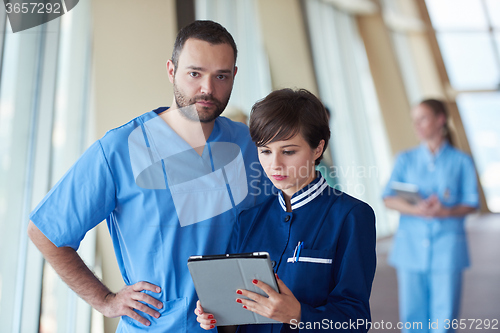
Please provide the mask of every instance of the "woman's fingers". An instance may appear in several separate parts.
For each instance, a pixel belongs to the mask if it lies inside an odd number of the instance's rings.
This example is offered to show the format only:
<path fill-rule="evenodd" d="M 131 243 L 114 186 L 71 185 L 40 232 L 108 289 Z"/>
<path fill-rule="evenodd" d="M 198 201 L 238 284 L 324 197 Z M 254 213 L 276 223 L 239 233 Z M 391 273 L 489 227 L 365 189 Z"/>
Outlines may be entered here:
<path fill-rule="evenodd" d="M 263 291 L 269 296 L 273 296 L 277 294 L 278 294 L 272 287 L 265 283 L 259 280 L 253 278 L 252 283 L 258 287 Z"/>
<path fill-rule="evenodd" d="M 263 302 L 268 298 L 257 293 L 246 290 L 237 290 L 238 297 L 242 297 L 241 296 L 248 298 L 253 301 L 258 302 Z"/>
<path fill-rule="evenodd" d="M 200 315 L 204 313 L 203 308 L 202 308 L 200 300 L 198 300 L 196 304 L 195 314 L 198 315 Z"/>
<path fill-rule="evenodd" d="M 242 289 L 237 289 L 237 296 L 243 296 L 237 298 L 236 302 L 240 303 L 245 309 L 249 310 L 264 316 L 269 317 L 269 310 L 271 298 L 279 294 L 271 287 L 265 283 L 256 279 L 251 282 L 261 289 L 265 293 L 270 297 L 263 296 L 257 293 L 250 291 Z M 243 297 L 249 298 L 247 299 L 241 297 Z"/>
<path fill-rule="evenodd" d="M 214 328 L 216 323 L 216 319 L 214 318 L 213 314 L 207 313 L 205 313 L 203 309 L 199 300 L 197 302 L 197 306 L 195 310 L 195 314 L 197 315 L 197 320 L 200 324 L 200 327 L 206 330 L 208 330 Z"/>
<path fill-rule="evenodd" d="M 260 289 L 266 294 L 268 295 L 267 297 L 257 293 L 248 290 L 240 289 L 236 291 L 239 296 L 243 296 L 248 298 L 252 301 L 266 306 L 270 299 L 279 295 L 272 287 L 265 283 L 256 279 L 252 279 L 252 283 Z M 242 302 L 236 301 L 244 305 L 249 306 L 249 303 L 244 304 Z M 251 307 L 253 308 L 255 307 L 252 303 Z M 242 301 L 245 299 L 237 298 Z"/>
<path fill-rule="evenodd" d="M 266 310 L 267 308 L 260 303 L 250 300 L 247 299 L 237 298 L 237 302 L 241 304 L 243 308 L 267 317 L 267 313 Z"/>
<path fill-rule="evenodd" d="M 268 297 L 260 295 L 260 294 L 250 291 L 242 289 L 238 289 L 237 292 L 238 295 L 241 295 L 251 299 L 252 300 L 261 303 L 261 302 L 265 302 L 268 298 Z M 256 279 L 253 279 L 252 283 L 260 289 L 266 294 L 270 297 L 272 297 L 278 295 L 278 294 L 272 287 L 265 283 Z"/>
<path fill-rule="evenodd" d="M 287 286 L 278 278 L 277 280 L 281 293 L 278 293 L 268 285 L 260 281 L 254 280 L 253 283 L 270 296 L 268 297 L 246 290 L 237 290 L 238 297 L 235 301 L 241 304 L 243 308 L 269 318 L 285 323 L 289 323 L 294 319 L 300 320 L 301 314 L 301 305 Z M 248 299 L 242 298 L 247 297 Z"/>
<path fill-rule="evenodd" d="M 197 320 L 200 324 L 200 328 L 201 327 L 206 330 L 214 328 L 216 323 L 217 323 L 216 319 L 213 318 L 213 315 L 209 315 L 212 317 L 210 318 L 208 314 L 204 314 L 202 315 L 197 316 Z"/>

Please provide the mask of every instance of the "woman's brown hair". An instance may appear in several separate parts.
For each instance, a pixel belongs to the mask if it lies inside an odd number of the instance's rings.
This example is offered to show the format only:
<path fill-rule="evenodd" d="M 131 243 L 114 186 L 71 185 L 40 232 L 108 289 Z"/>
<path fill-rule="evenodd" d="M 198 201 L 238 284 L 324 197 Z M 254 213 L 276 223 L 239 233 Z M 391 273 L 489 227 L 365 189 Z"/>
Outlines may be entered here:
<path fill-rule="evenodd" d="M 329 123 L 326 110 L 324 106 L 318 98 L 308 91 L 304 89 L 295 90 L 289 89 L 282 89 L 273 92 L 263 99 L 254 104 L 251 112 L 249 124 L 251 137 L 256 146 L 260 147 L 272 142 L 288 140 L 300 133 L 312 149 L 317 148 L 322 139 L 325 143 L 321 156 L 314 162 L 317 166 L 320 162 L 329 142 L 330 134 Z"/>
<path fill-rule="evenodd" d="M 450 144 L 450 145 L 454 145 L 453 139 L 452 138 L 450 129 L 448 123 L 448 112 L 445 103 L 439 100 L 435 99 L 425 99 L 427 100 L 423 100 L 420 104 L 425 105 L 430 108 L 433 112 L 435 116 L 438 116 L 443 115 L 445 119 L 445 122 L 443 126 L 443 135 L 445 138 Z"/>

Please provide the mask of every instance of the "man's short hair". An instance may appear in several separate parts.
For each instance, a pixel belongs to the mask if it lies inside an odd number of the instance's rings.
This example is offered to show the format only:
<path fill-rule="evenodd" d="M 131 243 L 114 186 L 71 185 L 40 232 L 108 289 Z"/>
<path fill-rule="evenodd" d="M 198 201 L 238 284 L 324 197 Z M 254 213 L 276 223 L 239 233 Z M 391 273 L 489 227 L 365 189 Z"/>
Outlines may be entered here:
<path fill-rule="evenodd" d="M 174 65 L 176 71 L 177 69 L 179 56 L 186 41 L 191 38 L 198 39 L 214 45 L 223 44 L 228 44 L 233 48 L 234 54 L 234 62 L 236 65 L 237 52 L 237 48 L 233 38 L 229 32 L 220 24 L 209 20 L 197 20 L 181 29 L 178 34 L 175 41 L 171 59 Z"/>
<path fill-rule="evenodd" d="M 325 141 L 322 154 L 315 162 L 316 166 L 320 163 L 329 141 L 330 137 L 330 133 L 328 116 L 324 106 L 320 100 L 310 92 L 304 89 L 294 90 L 288 88 L 275 91 L 253 105 L 249 122 L 250 134 L 253 142 L 259 147 L 267 145 L 269 143 L 288 140 L 300 133 L 312 149 L 318 148 L 321 140 Z"/>

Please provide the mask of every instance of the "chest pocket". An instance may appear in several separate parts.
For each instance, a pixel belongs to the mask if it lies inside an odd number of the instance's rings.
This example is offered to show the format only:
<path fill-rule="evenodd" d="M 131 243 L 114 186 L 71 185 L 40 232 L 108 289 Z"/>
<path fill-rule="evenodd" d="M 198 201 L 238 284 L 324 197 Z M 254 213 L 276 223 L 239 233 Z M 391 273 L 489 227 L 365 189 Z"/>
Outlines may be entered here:
<path fill-rule="evenodd" d="M 444 185 L 440 190 L 439 196 L 442 203 L 447 206 L 452 206 L 456 205 L 460 203 L 460 200 L 461 194 L 459 190 L 459 184 L 450 182 L 445 183 L 447 184 L 442 184 Z"/>
<path fill-rule="evenodd" d="M 290 289 L 298 300 L 314 306 L 319 306 L 325 304 L 328 296 L 333 288 L 332 274 L 333 260 L 333 251 L 302 249 L 298 258 L 293 258 L 293 252 L 287 254 L 287 260 L 284 268 L 286 272 L 284 282 Z"/>

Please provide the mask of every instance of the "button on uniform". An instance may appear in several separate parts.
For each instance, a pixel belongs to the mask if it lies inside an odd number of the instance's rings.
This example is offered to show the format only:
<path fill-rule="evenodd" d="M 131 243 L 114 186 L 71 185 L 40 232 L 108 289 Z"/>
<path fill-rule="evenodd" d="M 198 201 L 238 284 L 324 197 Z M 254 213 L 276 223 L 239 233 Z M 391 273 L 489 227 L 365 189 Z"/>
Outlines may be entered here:
<path fill-rule="evenodd" d="M 289 222 L 290 218 L 290 217 L 291 216 L 287 215 L 284 220 L 285 222 Z"/>

